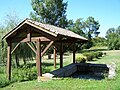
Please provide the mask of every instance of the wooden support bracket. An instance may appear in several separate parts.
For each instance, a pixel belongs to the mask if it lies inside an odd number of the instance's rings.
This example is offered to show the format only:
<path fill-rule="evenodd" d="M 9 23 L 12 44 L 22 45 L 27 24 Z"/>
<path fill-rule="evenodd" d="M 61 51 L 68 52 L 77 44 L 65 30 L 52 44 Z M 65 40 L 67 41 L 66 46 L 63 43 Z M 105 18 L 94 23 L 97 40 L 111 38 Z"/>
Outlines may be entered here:
<path fill-rule="evenodd" d="M 31 43 L 27 43 L 28 46 L 32 49 L 35 54 L 36 54 L 36 50 L 29 44 Z"/>
<path fill-rule="evenodd" d="M 21 43 L 18 43 L 11 52 L 11 54 L 17 49 L 20 44 Z"/>
<path fill-rule="evenodd" d="M 41 54 L 42 57 L 45 53 L 54 42 L 55 41 L 51 41 L 43 51 Z"/>

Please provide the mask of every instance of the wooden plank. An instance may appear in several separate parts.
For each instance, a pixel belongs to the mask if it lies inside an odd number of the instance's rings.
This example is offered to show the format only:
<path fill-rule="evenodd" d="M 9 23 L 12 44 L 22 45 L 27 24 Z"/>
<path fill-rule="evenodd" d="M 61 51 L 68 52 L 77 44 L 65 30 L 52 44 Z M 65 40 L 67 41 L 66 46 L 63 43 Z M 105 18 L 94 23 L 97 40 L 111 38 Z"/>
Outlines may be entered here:
<path fill-rule="evenodd" d="M 51 41 L 43 51 L 41 54 L 42 57 L 45 53 L 54 42 L 55 41 Z"/>
<path fill-rule="evenodd" d="M 28 43 L 26 44 L 32 49 L 35 54 L 36 54 L 36 50 Z"/>
<path fill-rule="evenodd" d="M 47 41 L 51 41 L 51 40 L 45 37 L 32 37 L 32 39 L 31 37 L 32 41 L 37 41 L 35 40 L 40 39 L 42 41 L 40 42 Z"/>
<path fill-rule="evenodd" d="M 31 41 L 34 41 L 33 42 L 38 40 L 39 38 L 41 41 L 42 42 L 46 42 L 51 41 L 51 40 L 45 37 L 32 37 L 31 36 Z M 29 38 L 22 37 L 19 37 L 15 38 L 11 41 L 14 42 L 26 42 L 30 41 L 30 40 L 27 39 Z"/>
<path fill-rule="evenodd" d="M 37 52 L 36 55 L 36 63 L 38 75 L 38 81 L 40 81 L 40 77 L 42 76 L 42 72 L 41 61 L 41 43 L 39 38 L 36 43 Z"/>
<path fill-rule="evenodd" d="M 6 42 L 8 43 L 7 52 L 7 79 L 10 80 L 11 80 L 11 51 L 12 45 L 10 41 Z"/>
<path fill-rule="evenodd" d="M 54 45 L 54 68 L 56 68 L 56 47 Z"/>
<path fill-rule="evenodd" d="M 64 67 L 63 66 L 63 46 L 61 41 L 60 46 L 60 68 Z"/>
<path fill-rule="evenodd" d="M 55 43 L 61 43 L 59 42 L 67 43 L 71 43 L 77 41 L 77 39 L 72 38 L 72 39 L 60 40 L 56 40 Z"/>
<path fill-rule="evenodd" d="M 21 43 L 18 43 L 11 52 L 11 54 L 17 49 L 20 44 Z"/>

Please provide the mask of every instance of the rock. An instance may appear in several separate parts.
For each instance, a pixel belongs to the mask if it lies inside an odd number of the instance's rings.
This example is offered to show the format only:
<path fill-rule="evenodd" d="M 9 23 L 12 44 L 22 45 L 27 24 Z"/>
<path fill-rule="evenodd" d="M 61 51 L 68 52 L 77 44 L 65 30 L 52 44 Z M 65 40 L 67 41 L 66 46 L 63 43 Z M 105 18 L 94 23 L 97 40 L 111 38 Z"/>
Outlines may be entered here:
<path fill-rule="evenodd" d="M 109 71 L 108 79 L 109 78 L 110 79 L 114 79 L 114 78 L 116 74 L 115 69 L 116 69 L 116 65 L 113 61 L 111 65 L 108 65 Z"/>
<path fill-rule="evenodd" d="M 49 78 L 53 78 L 54 76 L 54 75 L 50 73 L 47 73 L 43 74 L 43 76 Z"/>

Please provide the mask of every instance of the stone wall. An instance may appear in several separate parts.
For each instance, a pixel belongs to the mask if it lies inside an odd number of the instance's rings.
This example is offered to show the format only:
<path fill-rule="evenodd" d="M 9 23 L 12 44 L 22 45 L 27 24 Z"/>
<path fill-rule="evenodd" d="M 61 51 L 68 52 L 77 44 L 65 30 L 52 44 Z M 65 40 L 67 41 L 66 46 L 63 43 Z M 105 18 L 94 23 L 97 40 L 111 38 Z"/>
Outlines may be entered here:
<path fill-rule="evenodd" d="M 64 67 L 53 71 L 49 73 L 43 75 L 43 76 L 51 78 L 56 77 L 67 77 L 72 75 L 73 73 L 78 72 L 85 72 L 100 73 L 106 73 L 107 72 L 108 74 L 109 70 L 109 69 L 106 64 L 97 64 L 83 63 L 74 63 L 69 65 L 68 65 Z"/>

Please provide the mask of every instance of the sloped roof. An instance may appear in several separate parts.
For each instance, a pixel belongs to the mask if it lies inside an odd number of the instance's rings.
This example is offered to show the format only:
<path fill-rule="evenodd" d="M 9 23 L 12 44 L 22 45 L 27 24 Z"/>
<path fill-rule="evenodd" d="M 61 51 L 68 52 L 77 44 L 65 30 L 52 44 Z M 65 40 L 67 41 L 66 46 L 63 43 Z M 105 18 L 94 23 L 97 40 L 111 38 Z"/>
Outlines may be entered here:
<path fill-rule="evenodd" d="M 12 30 L 5 35 L 2 39 L 5 39 L 12 35 L 16 30 L 17 32 L 17 29 L 21 27 L 25 24 L 27 24 L 37 28 L 38 29 L 50 34 L 56 37 L 59 35 L 70 37 L 82 40 L 87 41 L 87 39 L 69 30 L 65 29 L 55 26 L 47 24 L 45 24 L 35 21 L 28 19 L 26 19 L 23 21 L 17 26 Z"/>

